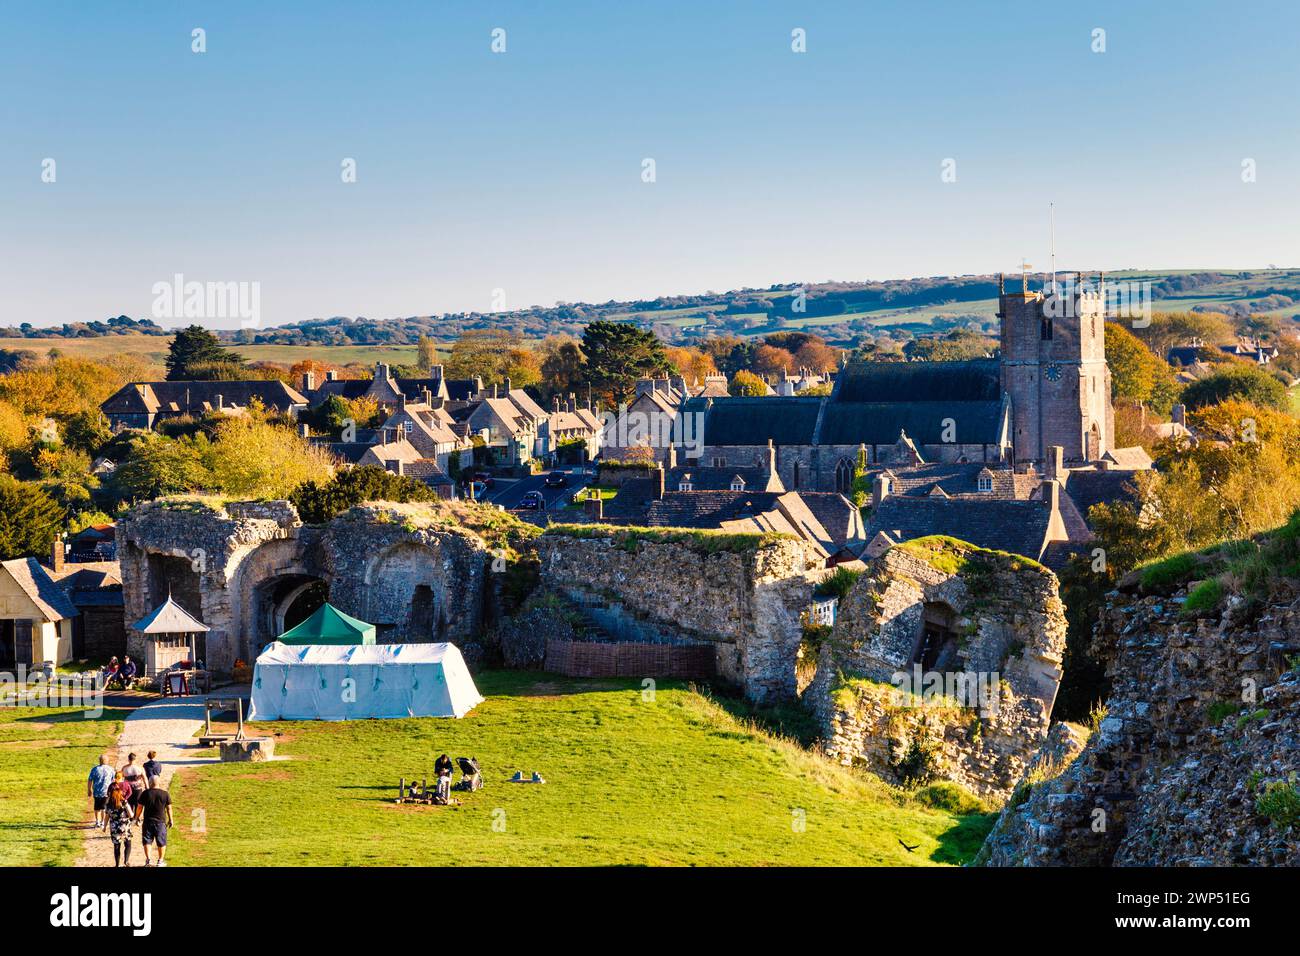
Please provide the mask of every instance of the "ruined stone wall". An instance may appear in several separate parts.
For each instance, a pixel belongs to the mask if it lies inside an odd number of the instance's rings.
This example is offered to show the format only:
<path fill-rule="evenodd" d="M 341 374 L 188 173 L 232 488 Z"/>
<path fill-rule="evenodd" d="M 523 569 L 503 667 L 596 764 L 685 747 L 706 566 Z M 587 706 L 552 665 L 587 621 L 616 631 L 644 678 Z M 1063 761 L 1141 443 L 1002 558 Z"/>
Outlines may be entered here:
<path fill-rule="evenodd" d="M 322 527 L 304 527 L 288 501 L 224 503 L 198 499 L 163 499 L 134 508 L 117 526 L 127 625 L 139 620 L 170 594 L 211 629 L 206 636 L 206 664 L 219 672 L 230 672 L 236 659 L 250 660 L 277 634 L 276 611 L 299 588 L 317 580 L 328 586 L 328 600 L 343 612 L 375 624 L 380 642 L 450 641 L 462 646 L 477 639 L 481 630 L 488 549 L 480 537 L 443 519 L 434 506 L 381 503 L 355 508 Z M 133 631 L 128 633 L 129 654 L 144 656 L 144 637 Z"/>
<path fill-rule="evenodd" d="M 834 629 L 821 651 L 816 674 L 804 696 L 822 723 L 824 751 L 846 764 L 860 762 L 881 776 L 901 782 L 905 759 L 914 744 L 930 752 L 929 769 L 938 777 L 952 780 L 989 799 L 1009 797 L 1048 733 L 1065 643 L 1066 624 L 1054 574 L 1031 561 L 942 539 L 920 539 L 878 556 L 842 602 Z M 927 616 L 942 608 L 946 638 L 932 663 L 923 668 L 920 662 Z"/>
<path fill-rule="evenodd" d="M 802 631 L 799 616 L 811 601 L 812 583 L 803 544 L 793 539 L 776 539 L 757 547 L 710 551 L 692 543 L 655 540 L 612 529 L 608 536 L 577 537 L 551 532 L 537 539 L 542 585 L 554 589 L 607 595 L 654 627 L 670 630 L 684 639 L 715 644 L 719 675 L 740 686 L 755 701 L 770 702 L 795 698 L 795 662 Z"/>
<path fill-rule="evenodd" d="M 1260 789 L 1300 769 L 1300 676 L 1288 671 L 1288 658 L 1300 651 L 1300 600 L 1288 600 L 1260 609 L 1234 595 L 1223 609 L 1192 615 L 1182 611 L 1189 589 L 1145 595 L 1131 593 L 1111 592 L 1094 634 L 1093 655 L 1106 662 L 1112 689 L 1106 716 L 1080 756 L 1058 778 L 1033 786 L 1015 806 L 1007 806 L 980 854 L 980 861 L 992 865 L 1262 865 L 1297 861 L 1297 839 L 1255 812 Z"/>

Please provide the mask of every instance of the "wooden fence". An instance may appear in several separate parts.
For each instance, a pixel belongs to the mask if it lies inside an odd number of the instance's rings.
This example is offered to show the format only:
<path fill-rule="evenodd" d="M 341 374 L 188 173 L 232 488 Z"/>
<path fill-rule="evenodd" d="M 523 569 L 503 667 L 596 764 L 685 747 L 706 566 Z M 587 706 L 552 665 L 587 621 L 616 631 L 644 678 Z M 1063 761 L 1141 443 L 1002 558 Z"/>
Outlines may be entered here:
<path fill-rule="evenodd" d="M 682 645 L 639 643 L 601 643 L 550 640 L 546 644 L 545 671 L 576 677 L 650 677 L 692 679 L 710 679 L 716 676 L 716 653 L 713 645 Z"/>

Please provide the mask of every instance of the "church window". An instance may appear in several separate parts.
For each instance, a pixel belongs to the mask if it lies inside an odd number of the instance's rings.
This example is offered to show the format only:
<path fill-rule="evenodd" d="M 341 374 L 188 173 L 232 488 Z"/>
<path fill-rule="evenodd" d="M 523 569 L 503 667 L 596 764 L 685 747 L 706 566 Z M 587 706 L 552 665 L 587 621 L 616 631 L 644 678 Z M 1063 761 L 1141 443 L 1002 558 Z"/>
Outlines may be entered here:
<path fill-rule="evenodd" d="M 846 495 L 852 491 L 854 478 L 855 466 L 848 458 L 843 458 L 836 464 L 835 475 L 835 486 L 837 491 Z"/>
<path fill-rule="evenodd" d="M 792 480 L 792 488 L 797 490 L 800 486 L 801 468 L 800 462 L 796 461 L 793 465 Z"/>
<path fill-rule="evenodd" d="M 1045 317 L 1041 320 L 1040 331 L 1041 339 L 1045 341 L 1053 340 L 1053 321 L 1050 317 Z"/>

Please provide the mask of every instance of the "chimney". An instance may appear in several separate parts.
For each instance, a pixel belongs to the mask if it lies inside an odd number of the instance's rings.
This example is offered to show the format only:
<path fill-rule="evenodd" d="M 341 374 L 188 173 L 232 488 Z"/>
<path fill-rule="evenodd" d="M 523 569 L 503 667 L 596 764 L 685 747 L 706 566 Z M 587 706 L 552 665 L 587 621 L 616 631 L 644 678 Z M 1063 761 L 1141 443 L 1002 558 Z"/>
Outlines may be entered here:
<path fill-rule="evenodd" d="M 337 370 L 330 369 L 326 373 L 326 381 L 332 382 L 338 380 L 338 374 Z"/>
<path fill-rule="evenodd" d="M 299 427 L 299 433 L 301 438 L 306 439 L 310 437 L 310 426 L 303 422 Z"/>
<path fill-rule="evenodd" d="M 665 469 L 661 463 L 656 469 L 656 491 L 655 496 L 657 500 L 663 500 L 665 493 Z"/>
<path fill-rule="evenodd" d="M 492 387 L 492 398 L 496 399 L 499 397 L 498 392 L 498 386 L 495 382 Z"/>
<path fill-rule="evenodd" d="M 441 380 L 444 376 L 444 371 L 443 373 L 444 366 L 440 364 L 436 365 L 431 365 L 429 377 L 432 379 L 436 379 Z"/>
<path fill-rule="evenodd" d="M 667 468 L 671 470 L 676 468 L 678 464 L 677 457 L 677 451 L 675 445 L 669 443 L 667 450 Z"/>
<path fill-rule="evenodd" d="M 399 458 L 394 461 L 394 472 L 399 476 L 404 476 L 405 461 Z"/>
<path fill-rule="evenodd" d="M 1044 484 L 1044 499 L 1049 503 L 1052 514 L 1059 513 L 1060 501 L 1060 483 L 1055 480 L 1047 480 Z"/>
<path fill-rule="evenodd" d="M 1063 447 L 1058 445 L 1048 447 L 1048 458 L 1046 464 L 1045 475 L 1048 480 L 1062 481 L 1065 473 L 1063 454 Z"/>
<path fill-rule="evenodd" d="M 376 362 L 374 379 L 385 379 L 389 378 L 389 367 L 386 363 Z"/>
<path fill-rule="evenodd" d="M 512 389 L 511 379 L 507 377 L 504 384 L 505 395 L 508 396 Z"/>
<path fill-rule="evenodd" d="M 767 471 L 769 476 L 776 474 L 777 468 L 777 455 L 773 440 L 769 438 L 767 450 Z"/>
<path fill-rule="evenodd" d="M 891 488 L 891 480 L 889 476 L 883 472 L 875 477 L 872 488 L 872 504 L 873 508 L 877 508 L 890 494 Z"/>
<path fill-rule="evenodd" d="M 406 409 L 408 400 L 407 394 L 402 390 L 399 394 L 399 405 L 402 410 Z"/>
<path fill-rule="evenodd" d="M 385 427 L 381 427 L 380 431 L 381 445 L 386 447 L 389 442 L 389 430 Z"/>
<path fill-rule="evenodd" d="M 217 409 L 224 409 L 224 396 L 221 394 L 216 394 L 215 398 L 216 404 Z"/>
<path fill-rule="evenodd" d="M 568 397 L 567 411 L 574 414 L 577 410 L 577 406 L 576 395 L 571 392 Z"/>
<path fill-rule="evenodd" d="M 558 394 L 553 397 L 553 413 L 559 413 L 561 409 L 560 404 L 560 398 Z"/>
<path fill-rule="evenodd" d="M 308 371 L 302 374 L 302 389 L 306 394 L 315 390 L 315 375 L 313 371 Z"/>
<path fill-rule="evenodd" d="M 424 404 L 425 404 L 431 408 L 433 407 L 433 402 L 432 393 L 430 389 L 425 386 L 422 390 L 422 396 Z"/>
<path fill-rule="evenodd" d="M 588 497 L 586 501 L 586 515 L 596 521 L 603 521 L 603 499 L 599 493 Z"/>
<path fill-rule="evenodd" d="M 1171 411 L 1171 421 L 1175 424 L 1185 427 L 1185 414 L 1186 410 L 1184 405 L 1180 403 L 1172 406 Z"/>
<path fill-rule="evenodd" d="M 65 548 L 63 534 L 58 534 L 53 538 L 51 549 L 51 556 L 50 566 L 52 571 L 58 573 L 64 571 L 65 561 Z"/>

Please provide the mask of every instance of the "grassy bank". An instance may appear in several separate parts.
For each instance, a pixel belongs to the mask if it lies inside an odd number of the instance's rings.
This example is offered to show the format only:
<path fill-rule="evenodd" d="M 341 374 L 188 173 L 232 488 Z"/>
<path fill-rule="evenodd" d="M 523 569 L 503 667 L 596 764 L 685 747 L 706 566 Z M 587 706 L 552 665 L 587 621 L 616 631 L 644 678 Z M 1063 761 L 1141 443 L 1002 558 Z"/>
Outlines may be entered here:
<path fill-rule="evenodd" d="M 83 836 L 80 826 L 90 810 L 85 788 L 87 775 L 100 754 L 115 744 L 126 712 L 106 709 L 98 719 L 86 719 L 81 708 L 0 708 L 0 866 L 71 865 L 80 853 Z"/>
<path fill-rule="evenodd" d="M 957 864 L 973 856 L 992 820 L 981 814 L 961 816 L 925 807 L 869 776 L 847 770 L 739 721 L 717 704 L 677 683 L 661 683 L 653 702 L 644 701 L 638 680 L 582 681 L 529 672 L 489 672 L 476 678 L 487 700 L 464 720 L 419 719 L 341 723 L 268 723 L 254 728 L 262 734 L 280 733 L 276 751 L 293 759 L 254 765 L 229 764 L 182 770 L 173 784 L 178 826 L 170 857 L 179 865 L 849 865 Z M 478 757 L 484 768 L 485 790 L 459 795 L 463 805 L 446 808 L 395 805 L 397 779 L 430 775 L 434 758 L 441 752 Z M 539 771 L 546 785 L 509 784 L 514 770 Z M 205 825 L 196 832 L 189 824 L 197 808 Z M 919 847 L 909 854 L 898 841 Z"/>

